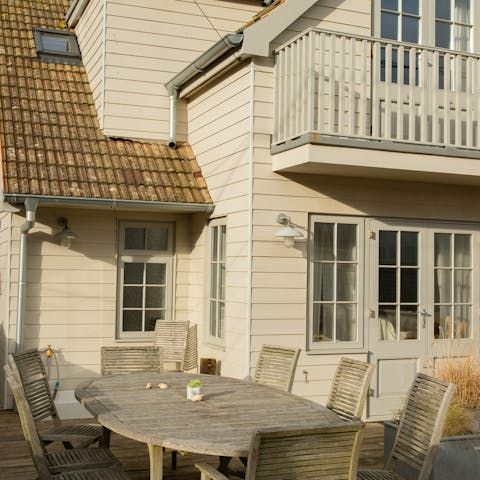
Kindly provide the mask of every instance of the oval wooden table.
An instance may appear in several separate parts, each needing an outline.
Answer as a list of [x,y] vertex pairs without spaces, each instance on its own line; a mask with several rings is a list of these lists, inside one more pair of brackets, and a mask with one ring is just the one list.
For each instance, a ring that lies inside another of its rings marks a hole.
[[[150,480],[161,480],[163,472],[162,447],[183,451],[219,456],[236,457],[247,457],[253,431],[259,428],[279,426],[289,427],[323,425],[341,420],[337,415],[324,407],[300,397],[267,386],[219,376],[150,371],[96,378],[79,385],[75,391],[76,398],[102,425],[121,435],[148,444],[150,458]],[[186,399],[186,386],[189,380],[199,377],[203,385],[204,401],[193,402]],[[170,388],[163,390],[157,387],[158,383],[166,383]],[[153,389],[145,389],[147,382],[152,383]]]

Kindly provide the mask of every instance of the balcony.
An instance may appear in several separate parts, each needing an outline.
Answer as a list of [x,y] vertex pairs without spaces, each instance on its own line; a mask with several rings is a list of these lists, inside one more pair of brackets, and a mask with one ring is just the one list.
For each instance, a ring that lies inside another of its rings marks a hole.
[[318,173],[459,183],[480,184],[480,56],[466,53],[386,40],[311,29],[275,51],[274,131],[272,138],[272,152],[274,156],[274,170],[307,173]]

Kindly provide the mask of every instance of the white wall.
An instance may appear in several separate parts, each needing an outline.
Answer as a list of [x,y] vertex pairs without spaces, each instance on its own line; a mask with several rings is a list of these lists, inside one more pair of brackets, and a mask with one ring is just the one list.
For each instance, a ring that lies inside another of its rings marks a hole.
[[[251,72],[249,64],[243,64],[206,90],[196,95],[188,104],[189,132],[189,142],[193,147],[216,208],[211,218],[226,217],[227,231],[226,262],[226,299],[225,340],[224,349],[211,347],[204,331],[201,355],[207,357],[213,357],[222,361],[222,374],[227,376],[244,377],[246,373],[246,342],[248,306],[249,199],[251,144]],[[209,320],[205,310],[205,326]],[[208,271],[204,263],[204,271]]]
[[5,400],[6,391],[5,388],[5,375],[2,367],[5,363],[8,346],[9,314],[10,291],[9,287],[10,277],[10,246],[11,224],[12,214],[3,212],[0,215],[0,406]]
[[[168,141],[169,98],[163,85],[227,33],[234,32],[262,8],[258,0],[160,0],[106,0],[105,41],[101,44],[103,34],[101,0],[92,0],[76,30],[78,35],[99,113],[103,119],[102,128],[106,135],[140,139]],[[185,141],[187,136],[185,103],[179,102],[177,116],[177,141]],[[105,51],[105,67],[103,71],[102,55]],[[102,87],[105,91],[102,99]],[[97,17],[91,18],[94,13]]]

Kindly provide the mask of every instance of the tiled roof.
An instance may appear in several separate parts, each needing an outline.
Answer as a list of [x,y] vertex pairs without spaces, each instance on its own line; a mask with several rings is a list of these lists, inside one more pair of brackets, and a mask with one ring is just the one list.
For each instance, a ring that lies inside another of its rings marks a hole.
[[9,194],[192,203],[208,204],[212,202],[198,164],[189,145],[172,149],[165,145],[144,143],[120,139],[106,139],[100,131],[93,99],[84,67],[41,62],[37,60],[33,34],[33,27],[60,29],[65,28],[64,19],[70,0],[0,0],[0,131],[4,193]]

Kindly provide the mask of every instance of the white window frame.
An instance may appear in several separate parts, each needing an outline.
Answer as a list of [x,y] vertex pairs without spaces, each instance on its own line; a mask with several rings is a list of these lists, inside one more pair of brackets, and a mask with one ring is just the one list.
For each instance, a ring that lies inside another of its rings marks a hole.
[[[419,36],[419,45],[435,47],[435,0],[419,0],[419,13],[420,17]],[[472,18],[473,23],[471,45],[471,52],[466,53],[480,53],[480,3],[475,0],[471,0]],[[373,5],[373,35],[379,38],[381,34],[381,0],[374,0]]]
[[[332,216],[315,214],[309,214],[308,258],[307,315],[308,321],[307,344],[307,350],[316,353],[364,352],[365,324],[366,313],[364,311],[364,287],[365,265],[365,217]],[[314,227],[315,223],[346,224],[357,225],[357,318],[357,341],[313,342],[313,316],[314,272],[313,263],[314,254],[313,250],[314,246]]]
[[[172,319],[172,302],[174,286],[173,284],[174,274],[173,270],[174,246],[174,224],[169,222],[156,222],[120,221],[118,227],[117,293],[117,338],[123,340],[127,339],[138,340],[152,340],[154,336],[154,331],[123,331],[122,321],[123,305],[123,289],[124,267],[125,263],[161,263],[166,265],[166,281],[167,283],[165,299],[165,319]],[[125,234],[125,229],[129,227],[144,228],[148,228],[150,226],[165,227],[168,229],[167,246],[167,250],[146,250],[126,249],[124,246]],[[143,307],[143,320],[145,310]]]
[[[207,274],[208,281],[206,284],[206,317],[207,321],[205,325],[205,339],[207,343],[224,348],[225,342],[225,329],[226,307],[226,278],[227,274],[226,270],[227,254],[227,222],[225,217],[210,220],[208,227],[207,256]],[[217,283],[219,279],[219,270],[222,264],[224,268],[223,285],[224,296],[223,301],[224,308],[223,311],[223,318],[219,320],[218,315],[218,304],[223,300],[219,298],[219,286],[218,282],[215,287],[216,292],[212,296],[212,268],[215,264]],[[214,237],[214,230],[218,229],[216,235],[216,240],[219,241],[219,227],[224,227],[225,231],[224,238],[224,251],[223,262],[218,260],[214,261],[212,258],[212,252]],[[215,325],[218,333],[219,321],[221,322],[221,335],[212,335],[211,330],[211,312],[210,305],[212,301],[217,303]]]

